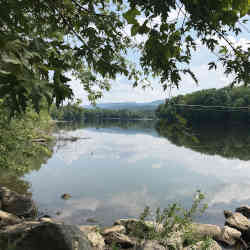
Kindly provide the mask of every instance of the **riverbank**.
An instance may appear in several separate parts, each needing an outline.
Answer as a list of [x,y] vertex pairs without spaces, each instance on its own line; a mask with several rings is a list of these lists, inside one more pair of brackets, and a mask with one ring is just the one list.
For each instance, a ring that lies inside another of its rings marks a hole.
[[94,225],[67,225],[60,221],[47,217],[37,218],[37,210],[36,206],[30,197],[16,193],[5,187],[0,187],[0,249],[3,250],[15,249],[20,250],[46,249],[50,250],[80,250],[135,249],[145,250],[156,249],[181,249],[185,250],[194,249],[211,249],[218,250],[222,249],[220,245],[229,246],[233,249],[247,249],[250,245],[250,214],[250,206],[244,206],[237,208],[235,212],[228,211],[224,211],[225,219],[225,226],[221,227],[216,225],[206,224],[190,223],[186,224],[182,222],[176,223],[173,226],[169,225],[173,222],[170,216],[168,223],[157,223],[154,221],[148,221],[141,217],[140,219],[120,219],[114,222],[113,226],[102,228]]

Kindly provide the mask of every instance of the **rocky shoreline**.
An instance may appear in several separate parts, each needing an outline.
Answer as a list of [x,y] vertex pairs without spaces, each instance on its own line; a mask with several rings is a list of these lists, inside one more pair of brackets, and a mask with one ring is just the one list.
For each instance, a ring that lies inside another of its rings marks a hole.
[[63,223],[47,217],[37,218],[37,210],[35,205],[30,197],[16,193],[5,187],[0,187],[0,250],[102,250],[132,249],[143,250],[153,250],[176,249],[180,250],[203,249],[219,250],[222,249],[221,245],[228,246],[235,250],[246,249],[250,249],[250,206],[244,206],[237,208],[235,212],[228,211],[224,211],[225,219],[225,226],[221,227],[216,225],[193,223],[189,225],[189,233],[192,232],[192,242],[186,240],[187,232],[179,228],[171,232],[170,236],[164,239],[155,237],[146,237],[150,232],[159,233],[159,234],[165,230],[163,224],[157,224],[152,221],[143,221],[136,219],[121,219],[115,222],[113,226],[104,228],[100,228],[97,226],[84,225],[80,226],[72,225],[67,225]]

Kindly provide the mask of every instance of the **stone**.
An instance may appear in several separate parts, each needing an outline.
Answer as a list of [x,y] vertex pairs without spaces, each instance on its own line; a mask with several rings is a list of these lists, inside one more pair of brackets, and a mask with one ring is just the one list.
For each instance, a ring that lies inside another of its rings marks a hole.
[[30,197],[23,195],[21,195],[13,191],[12,191],[5,187],[0,187],[0,198],[2,205],[2,210],[9,213],[22,217],[33,217],[36,213],[36,208],[34,203]]
[[219,241],[225,242],[227,244],[231,246],[235,245],[237,241],[239,241],[241,237],[241,232],[233,228],[226,226],[224,226],[221,231],[221,234],[219,236],[215,236],[214,238]]
[[182,249],[183,247],[183,232],[179,231],[177,231],[172,233],[171,233],[169,237],[165,240],[163,240],[164,244],[165,245],[166,245],[171,249]]
[[168,250],[168,248],[161,245],[156,241],[154,240],[145,240],[147,241],[143,242],[139,248],[136,249],[140,250]]
[[115,221],[114,225],[121,225],[125,227],[127,235],[128,234],[134,234],[138,236],[138,234],[143,234],[146,232],[147,232],[153,228],[154,228],[156,232],[161,232],[159,231],[163,230],[163,225],[161,224],[156,223],[152,221],[141,221],[137,219],[133,219],[120,219],[116,221]]
[[227,218],[226,219],[226,224],[237,229],[241,231],[245,231],[249,229],[250,227],[250,222],[245,216],[238,212],[234,213],[230,216]]
[[196,238],[197,239],[201,239],[205,237],[210,237],[218,241],[224,242],[225,243],[231,246],[235,244],[240,238],[241,236],[241,232],[233,228],[226,226],[225,226],[222,228],[216,225],[208,224],[203,224],[193,223],[192,226],[192,230]]
[[0,241],[1,249],[8,249],[11,247],[16,250],[35,250],[33,249],[40,250],[93,250],[92,246],[84,233],[83,233],[75,226],[66,225],[58,223],[36,222],[28,222],[6,227],[2,230],[0,230]]
[[100,226],[94,225],[79,225],[77,227],[83,232],[85,233],[90,232],[95,232],[100,230],[99,227]]
[[242,206],[238,208],[237,207],[235,211],[242,214],[243,215],[248,218],[250,218],[250,206],[246,205],[244,205]]
[[131,238],[126,235],[119,233],[114,232],[105,236],[105,243],[109,244],[107,245],[112,245],[114,244],[122,248],[132,248],[136,246],[137,245],[137,241],[136,240]]
[[101,250],[105,249],[105,242],[103,236],[99,233],[100,230],[98,226],[93,226],[85,225],[83,226],[78,226],[78,227],[87,237],[91,244],[91,245],[94,249]]
[[96,249],[101,250],[105,249],[105,243],[104,239],[100,233],[98,232],[89,232],[88,234],[87,232],[87,237],[89,241],[90,241],[92,246]]
[[52,223],[55,221],[51,218],[47,217],[43,217],[39,219],[39,221],[44,222],[48,222]]
[[12,214],[5,212],[1,210],[0,211],[0,228],[8,225],[12,225],[21,223],[22,220],[16,216]]
[[207,242],[201,241],[191,246],[186,246],[188,247],[183,248],[183,250],[198,250],[202,249],[217,250],[222,250],[221,246],[215,241],[214,240],[210,240],[207,246]]
[[102,235],[105,235],[116,232],[116,233],[120,233],[125,234],[126,232],[126,228],[122,225],[115,225],[117,226],[107,227],[109,228],[104,228],[101,232]]
[[191,226],[191,228],[196,237],[201,239],[205,237],[219,237],[221,234],[221,228],[219,226],[210,224],[205,224],[193,223]]

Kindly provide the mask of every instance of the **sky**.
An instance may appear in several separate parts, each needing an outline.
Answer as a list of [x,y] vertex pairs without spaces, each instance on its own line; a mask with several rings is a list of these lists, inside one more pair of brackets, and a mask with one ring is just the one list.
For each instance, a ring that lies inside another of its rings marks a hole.
[[[132,88],[132,82],[122,76],[118,76],[116,80],[111,80],[111,90],[103,93],[103,97],[97,100],[97,103],[118,102],[149,102],[157,100],[169,98],[177,95],[189,93],[202,89],[215,88],[220,88],[229,85],[233,77],[228,77],[223,73],[223,69],[221,65],[219,65],[216,71],[212,70],[208,70],[208,64],[214,57],[214,55],[201,45],[200,45],[197,51],[193,53],[193,57],[190,66],[191,70],[195,73],[199,82],[198,86],[189,76],[183,76],[179,89],[175,87],[174,88],[163,91],[159,79],[148,79],[151,83],[151,87],[145,90],[140,87]],[[237,45],[241,45],[245,48],[250,48],[250,22],[248,22],[242,32],[238,37],[229,37],[230,41]],[[73,79],[70,83],[76,98],[80,98],[84,106],[89,104],[86,91],[85,93],[78,79]],[[129,59],[133,61],[137,61],[139,57],[138,53],[129,52],[128,55]],[[128,24],[123,32],[130,35],[130,27]],[[137,42],[143,40],[143,37],[136,36],[132,38]],[[174,19],[177,14],[174,10],[170,16],[170,20]],[[156,18],[154,23],[160,22],[160,20]],[[143,21],[140,16],[139,22]]]

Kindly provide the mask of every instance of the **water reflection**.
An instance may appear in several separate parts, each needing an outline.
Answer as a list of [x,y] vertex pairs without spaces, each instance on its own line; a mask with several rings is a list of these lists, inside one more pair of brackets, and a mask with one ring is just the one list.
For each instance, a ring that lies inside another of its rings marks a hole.
[[221,124],[194,124],[187,126],[184,124],[179,123],[169,124],[166,120],[162,120],[157,123],[156,128],[160,135],[166,138],[174,144],[178,146],[183,146],[191,149],[195,151],[210,155],[219,155],[226,158],[238,159],[246,161],[250,160],[250,127],[245,125],[237,124],[219,123]]
[[[64,136],[86,138],[73,141],[58,141],[54,149],[53,157],[38,171],[30,173],[25,176],[24,180],[32,184],[30,190],[41,210],[67,222],[78,224],[89,224],[88,219],[93,218],[103,225],[109,225],[116,219],[123,217],[131,217],[138,216],[147,205],[154,209],[158,207],[165,208],[170,202],[178,201],[186,207],[191,206],[193,193],[198,189],[205,192],[209,206],[206,216],[198,219],[204,222],[214,223],[223,222],[222,210],[233,208],[242,203],[250,203],[249,185],[250,181],[250,169],[248,159],[248,151],[243,149],[244,145],[248,148],[248,137],[247,130],[241,129],[239,135],[234,131],[233,133],[212,129],[212,131],[206,130],[207,135],[202,134],[202,130],[187,131],[189,136],[177,133],[176,127],[171,134],[164,129],[157,127],[158,134],[154,128],[151,121],[126,123],[121,129],[118,121],[110,121],[99,124],[89,123],[75,125],[65,124],[58,129],[57,133]],[[61,200],[62,193],[70,193],[73,197],[68,200]],[[196,143],[192,137],[195,133],[198,138]],[[197,144],[203,148],[198,150],[193,146]],[[235,145],[226,145],[227,142]],[[221,150],[220,146],[227,147]]]

